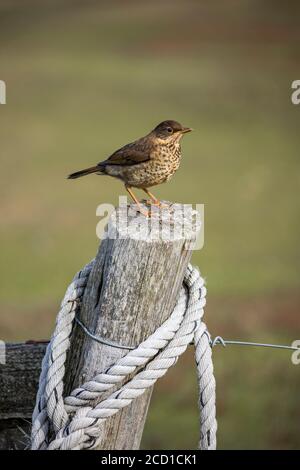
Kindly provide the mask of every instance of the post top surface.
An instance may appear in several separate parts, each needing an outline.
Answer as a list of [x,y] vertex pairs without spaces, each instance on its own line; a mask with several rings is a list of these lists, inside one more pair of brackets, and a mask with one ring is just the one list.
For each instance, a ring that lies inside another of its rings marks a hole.
[[[202,215],[198,206],[195,210],[191,204],[185,204],[171,203],[167,201],[162,201],[164,207],[151,206],[151,215],[148,217],[138,211],[138,208],[135,204],[119,206],[112,214],[109,221],[106,233],[107,238],[128,238],[137,240],[150,242],[159,241],[172,242],[178,240],[193,240],[197,238],[202,226]],[[147,206],[143,205],[143,208],[148,209]]]

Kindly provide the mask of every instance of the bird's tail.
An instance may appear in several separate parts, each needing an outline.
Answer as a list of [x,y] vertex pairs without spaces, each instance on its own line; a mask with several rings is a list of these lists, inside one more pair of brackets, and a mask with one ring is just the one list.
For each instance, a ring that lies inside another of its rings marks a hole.
[[70,179],[74,179],[90,174],[98,172],[101,172],[101,169],[98,167],[100,166],[96,166],[92,167],[85,169],[79,171],[71,174],[66,178]]

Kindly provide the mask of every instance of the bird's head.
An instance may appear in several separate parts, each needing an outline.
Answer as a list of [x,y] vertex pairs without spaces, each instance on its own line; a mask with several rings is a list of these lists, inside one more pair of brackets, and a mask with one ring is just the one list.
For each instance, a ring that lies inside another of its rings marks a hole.
[[170,143],[178,141],[182,138],[185,133],[192,131],[192,128],[182,126],[181,124],[176,121],[171,120],[167,120],[162,122],[156,126],[152,133],[156,139],[158,139],[163,143]]

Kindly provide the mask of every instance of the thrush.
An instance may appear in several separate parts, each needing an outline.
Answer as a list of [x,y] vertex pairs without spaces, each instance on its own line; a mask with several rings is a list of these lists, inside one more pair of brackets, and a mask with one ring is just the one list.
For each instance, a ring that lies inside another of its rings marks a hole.
[[149,212],[144,210],[141,206],[139,201],[133,192],[131,188],[138,188],[143,190],[150,198],[150,203],[160,206],[161,202],[151,193],[148,188],[167,182],[173,175],[179,167],[181,158],[181,150],[180,141],[184,134],[193,130],[188,127],[184,127],[178,122],[171,120],[161,122],[147,135],[133,142],[128,144],[116,151],[109,157],[96,165],[71,174],[67,178],[74,179],[90,174],[107,175],[120,179],[124,184],[126,189],[134,201],[138,206],[140,212],[147,216]]

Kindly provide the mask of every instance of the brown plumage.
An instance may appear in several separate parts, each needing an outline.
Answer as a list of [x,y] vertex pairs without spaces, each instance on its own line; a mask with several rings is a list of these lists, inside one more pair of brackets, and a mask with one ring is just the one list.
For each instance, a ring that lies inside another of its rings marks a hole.
[[93,173],[112,176],[117,178],[123,181],[127,190],[133,199],[138,205],[140,211],[146,215],[149,215],[140,206],[139,202],[131,190],[132,187],[139,188],[145,191],[150,197],[153,204],[160,205],[160,201],[153,196],[148,190],[148,188],[165,182],[169,180],[179,167],[181,156],[180,140],[184,134],[191,131],[193,129],[184,127],[176,121],[170,120],[161,123],[147,135],[133,142],[126,145],[112,154],[109,158],[99,163],[95,166],[70,174],[68,178],[73,179]]

